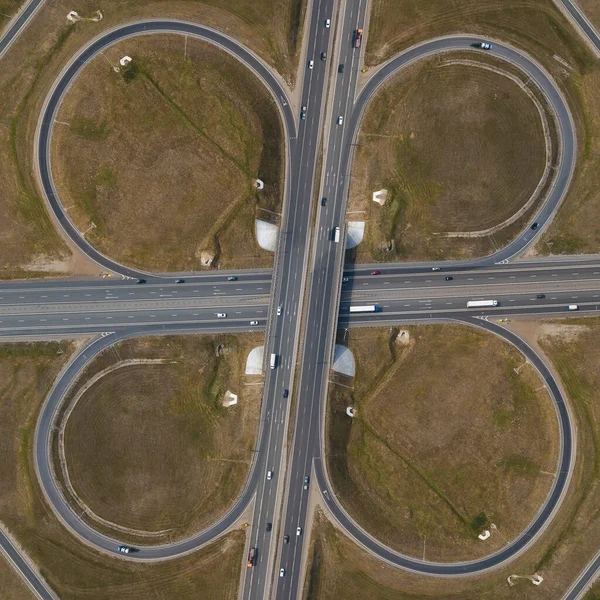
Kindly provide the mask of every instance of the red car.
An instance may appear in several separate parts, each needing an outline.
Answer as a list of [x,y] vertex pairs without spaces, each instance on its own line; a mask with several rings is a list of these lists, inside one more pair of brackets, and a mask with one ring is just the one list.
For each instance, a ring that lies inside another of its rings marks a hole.
[[376,270],[375,270],[371,272],[371,275],[379,275],[380,273],[380,271]]

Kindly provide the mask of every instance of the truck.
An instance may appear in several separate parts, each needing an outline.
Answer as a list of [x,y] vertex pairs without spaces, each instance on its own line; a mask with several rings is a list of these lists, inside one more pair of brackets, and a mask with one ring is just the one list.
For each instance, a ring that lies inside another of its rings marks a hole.
[[252,548],[251,548],[249,552],[247,565],[248,567],[249,568],[254,566],[255,562],[256,548],[254,547]]
[[276,368],[277,360],[277,355],[274,353],[272,353],[270,357],[270,367],[271,369],[275,369]]
[[370,312],[379,312],[380,310],[379,306],[377,305],[363,305],[361,306],[350,306],[349,312],[351,313]]
[[356,48],[360,48],[362,40],[363,30],[364,29],[360,28],[355,31],[354,40],[354,47]]
[[496,300],[478,300],[476,301],[468,301],[467,304],[467,308],[474,308],[491,307],[498,306],[498,301]]
[[337,243],[339,243],[340,239],[340,228],[339,226],[334,228],[333,235],[334,241]]

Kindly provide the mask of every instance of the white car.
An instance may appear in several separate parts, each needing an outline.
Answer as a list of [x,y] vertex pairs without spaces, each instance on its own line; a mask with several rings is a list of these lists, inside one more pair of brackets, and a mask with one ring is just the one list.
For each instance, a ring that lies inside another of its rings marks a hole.
[[300,536],[302,533],[302,529],[301,527],[297,527],[296,534],[298,536]]
[[273,474],[273,473],[270,469],[267,473],[267,480],[272,480]]
[[280,316],[282,313],[283,308],[281,304],[279,307],[278,305],[277,312],[277,316]]
[[325,26],[326,28],[330,28],[331,22],[331,21],[328,17],[325,22]]
[[309,69],[313,69],[314,65],[314,61],[312,60],[310,60],[308,64],[308,67]]
[[480,44],[480,48],[484,49],[489,50],[493,48],[493,44],[485,42],[481,42]]
[[279,574],[280,577],[284,577],[285,575],[285,568],[281,568]]
[[225,313],[218,313],[216,314],[217,318],[226,318],[227,316],[227,314]]
[[118,552],[121,553],[127,554],[130,553],[131,549],[127,546],[118,546]]
[[342,125],[343,123],[343,116],[339,116],[337,122],[338,125]]
[[254,321],[250,321],[250,325],[257,325],[260,323],[256,320],[252,320]]

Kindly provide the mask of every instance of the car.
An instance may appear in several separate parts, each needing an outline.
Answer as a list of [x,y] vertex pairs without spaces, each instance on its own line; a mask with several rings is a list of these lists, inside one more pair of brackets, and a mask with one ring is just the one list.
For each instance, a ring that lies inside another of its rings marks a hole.
[[343,116],[339,116],[337,122],[338,125],[342,125],[343,123]]
[[237,281],[238,279],[238,277],[236,276],[230,276],[226,279],[229,281]]
[[321,205],[324,206],[328,205],[327,204],[327,198],[325,197],[323,197],[321,201]]
[[325,26],[326,28],[330,28],[331,22],[331,21],[329,18],[325,20]]
[[479,45],[480,48],[483,49],[489,50],[493,49],[493,44],[486,42],[481,42]]
[[342,279],[342,283],[346,283],[349,282],[349,277],[343,277]]
[[339,64],[338,69],[338,73],[343,73],[344,69],[344,64]]
[[435,272],[437,271],[441,271],[442,270],[441,267],[432,267],[431,270]]
[[251,322],[250,320],[250,325],[257,325],[260,323],[256,320],[252,320]]
[[578,305],[568,305],[567,308],[568,311],[578,311],[579,309]]
[[309,69],[313,69],[314,65],[314,61],[312,60],[311,59],[308,63],[308,67]]
[[306,120],[306,113],[305,111],[301,111],[300,115],[300,119],[302,120]]
[[277,316],[281,316],[283,308],[282,305],[279,305],[277,309]]
[[273,473],[270,469],[267,473],[267,480],[272,480],[273,474]]
[[283,539],[284,543],[287,544],[289,543],[289,535],[286,534]]
[[121,553],[127,554],[131,552],[131,548],[127,546],[118,546],[118,552]]
[[146,282],[146,280],[144,279],[137,279],[136,282],[136,284],[145,284]]
[[185,280],[183,279],[178,279],[174,282],[177,284],[180,284],[185,283]]
[[268,522],[266,526],[266,530],[267,532],[271,532],[272,528],[272,523],[270,522]]
[[322,52],[320,56],[321,61],[325,61],[327,57],[327,53],[326,52]]
[[280,568],[279,576],[282,577],[286,576],[285,575],[285,568]]
[[546,295],[544,294],[537,294],[536,297],[538,299],[542,299],[546,298]]
[[217,318],[226,318],[227,316],[227,314],[225,313],[218,313],[216,314]]
[[284,398],[288,398],[289,394],[289,389],[284,389],[283,396]]
[[451,276],[445,276],[445,281],[452,281],[453,279],[453,277]]
[[379,275],[380,273],[380,271],[378,270],[373,270],[375,271],[371,271],[371,275]]
[[536,230],[539,226],[539,223],[535,222],[531,225],[530,229],[532,230]]
[[296,530],[296,535],[299,536],[302,534],[302,527],[298,526]]
[[303,485],[304,490],[307,490],[309,486],[310,478],[309,476],[305,476],[304,479],[304,487]]

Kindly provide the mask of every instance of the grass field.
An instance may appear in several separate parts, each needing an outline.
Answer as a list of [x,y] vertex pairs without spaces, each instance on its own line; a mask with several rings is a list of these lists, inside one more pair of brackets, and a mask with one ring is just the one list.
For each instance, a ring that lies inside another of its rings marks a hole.
[[[137,38],[117,45],[93,60],[71,88],[60,111],[53,146],[53,171],[60,198],[81,232],[91,228],[85,237],[110,258],[145,269],[163,271],[185,271],[201,269],[201,254],[206,251],[216,258],[214,264],[225,268],[269,266],[273,255],[261,249],[253,238],[255,217],[277,221],[276,214],[281,210],[283,166],[282,132],[277,109],[268,92],[250,71],[239,65],[235,59],[205,43],[175,35]],[[134,57],[133,65],[117,75],[111,67],[126,53]],[[265,180],[265,189],[258,193],[252,186],[254,176]]]
[[[259,336],[240,336],[225,335],[135,340],[107,353],[113,361],[119,356],[142,358],[157,354],[175,362],[162,364],[133,364],[107,373],[89,388],[77,403],[66,424],[64,441],[66,462],[70,480],[80,499],[99,517],[120,526],[143,532],[164,532],[145,538],[163,542],[188,535],[208,525],[225,512],[243,488],[252,459],[258,425],[262,385],[245,385],[244,367],[248,350],[262,342]],[[220,404],[227,389],[239,395],[237,406],[225,408]],[[217,346],[225,348],[223,355],[216,357]]]
[[154,564],[131,563],[100,555],[74,539],[56,519],[44,500],[35,478],[31,443],[39,408],[54,378],[72,351],[72,345],[65,343],[38,343],[34,344],[0,344],[0,446],[3,458],[0,465],[0,519],[16,538],[61,600],[107,600],[117,597],[131,597],[192,600],[199,597],[237,599],[240,563],[244,542],[243,532],[236,531],[203,550],[180,559]]
[[[493,63],[462,53],[421,62],[396,76],[380,90],[371,102],[361,126],[353,169],[349,208],[367,221],[366,238],[357,250],[357,261],[435,259],[488,254],[508,236],[504,227],[493,235],[473,238],[443,237],[443,232],[475,232],[501,225],[528,202],[542,178],[546,167],[546,148],[541,110],[517,83],[503,65]],[[383,207],[371,200],[372,193],[382,188],[388,190],[387,201]]]
[[3,558],[0,561],[0,588],[3,600],[34,600],[35,597],[12,566]]
[[13,16],[16,15],[20,7],[24,4],[26,0],[0,0],[0,33],[4,30]]
[[55,0],[45,3],[2,60],[3,66],[0,75],[0,177],[2,182],[0,197],[0,254],[3,258],[0,268],[0,278],[30,277],[48,274],[91,271],[74,258],[51,222],[37,187],[32,164],[34,132],[44,97],[61,68],[86,42],[103,30],[136,19],[154,17],[180,18],[199,22],[224,31],[243,42],[280,71],[287,81],[294,82],[306,0],[281,0],[275,4],[266,0],[243,0],[234,4],[225,0],[153,1],[131,0],[124,4],[115,0],[107,0],[102,3],[104,18],[100,23],[84,22],[69,26],[65,17],[70,10],[78,10],[83,16],[98,8],[82,1]]
[[[357,373],[351,388],[332,385],[328,418],[328,462],[332,483],[344,506],[365,529],[393,548],[416,557],[439,561],[467,560],[493,552],[518,535],[537,512],[550,488],[558,454],[558,425],[551,401],[536,374],[528,367],[513,371],[525,363],[521,354],[497,338],[465,326],[409,326],[410,343],[398,344],[398,330],[367,329],[350,332],[349,346],[355,354]],[[493,522],[499,530],[484,544],[476,536]],[[352,420],[344,415],[348,404],[358,408],[358,416]]]
[[[597,185],[597,173],[600,168],[600,106],[597,101],[600,90],[600,63],[552,0],[503,0],[493,3],[483,3],[478,0],[433,0],[429,2],[414,0],[376,0],[373,5],[369,27],[366,61],[370,65],[378,64],[400,50],[422,40],[444,34],[471,32],[476,35],[505,41],[527,52],[541,62],[559,84],[569,103],[577,129],[578,145],[578,162],[573,182],[563,204],[549,229],[532,252],[542,254],[596,252],[600,247],[600,190]],[[598,5],[593,0],[581,6]]]

